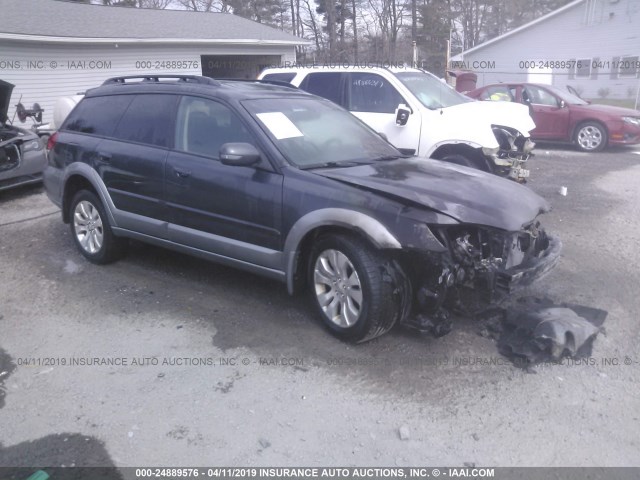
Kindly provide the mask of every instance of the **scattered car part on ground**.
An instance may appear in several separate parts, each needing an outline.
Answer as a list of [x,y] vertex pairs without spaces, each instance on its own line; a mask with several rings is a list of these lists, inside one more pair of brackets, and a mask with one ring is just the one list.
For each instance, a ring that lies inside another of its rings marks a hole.
[[339,337],[359,342],[375,338],[399,323],[422,324],[444,321],[449,305],[463,305],[467,290],[482,304],[492,304],[547,274],[558,262],[562,242],[544,232],[537,219],[550,205],[529,189],[486,172],[442,162],[405,156],[345,110],[327,100],[296,89],[250,81],[217,80],[190,76],[168,77],[117,77],[88,92],[51,140],[50,162],[44,174],[47,196],[59,207],[81,253],[90,261],[101,265],[120,258],[129,237],[251,271],[286,283],[290,294],[308,287],[312,301],[327,328]]
[[329,68],[320,67],[280,68],[265,69],[257,78],[265,80],[287,81],[303,90],[327,98],[344,107],[402,151],[478,169],[523,182],[530,173],[525,164],[535,146],[528,134],[535,126],[526,109],[518,105],[494,105],[497,109],[471,100],[426,71],[409,68],[365,68],[333,66]]
[[8,113],[11,96],[14,86],[9,83],[0,80],[0,191],[21,185],[40,182],[42,178],[42,172],[46,166],[47,158],[43,144],[36,133],[9,124]]
[[524,297],[510,307],[493,309],[480,316],[480,335],[496,339],[499,352],[512,360],[516,366],[527,368],[543,362],[559,362],[564,358],[579,359],[591,356],[592,345],[606,318],[607,312],[599,309],[573,304],[555,304],[548,299],[536,299]]
[[528,83],[502,83],[488,85],[469,92],[468,96],[481,100],[489,100],[521,103],[529,106],[536,128],[531,131],[531,137],[536,140],[571,142],[579,149],[586,152],[600,151],[608,145],[631,145],[640,144],[640,111],[608,105],[594,104],[584,100],[578,96],[551,85]]

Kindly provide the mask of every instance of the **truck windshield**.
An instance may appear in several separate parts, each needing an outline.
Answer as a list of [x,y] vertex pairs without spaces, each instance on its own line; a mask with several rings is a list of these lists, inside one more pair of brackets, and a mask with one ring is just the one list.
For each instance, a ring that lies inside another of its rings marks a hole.
[[396,74],[397,78],[406,86],[425,107],[433,110],[452,106],[472,101],[474,101],[456,91],[440,80],[430,74],[418,72],[401,72]]
[[301,168],[309,168],[325,166],[351,166],[355,164],[366,164],[403,155],[375,132],[347,111],[327,100],[312,98],[281,98],[248,100],[241,102],[290,163]]

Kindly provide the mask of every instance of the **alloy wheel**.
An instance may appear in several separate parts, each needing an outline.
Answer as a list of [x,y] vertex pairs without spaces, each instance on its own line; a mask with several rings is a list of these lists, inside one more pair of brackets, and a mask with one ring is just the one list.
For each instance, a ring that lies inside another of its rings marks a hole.
[[74,210],[74,219],[73,217],[75,235],[80,245],[87,253],[94,254],[100,251],[103,245],[104,233],[102,220],[96,207],[88,201],[85,200],[78,202]]
[[314,268],[314,287],[317,300],[325,316],[337,326],[345,328],[353,326],[357,321],[361,313],[363,297],[361,283],[354,266],[347,256],[335,249],[329,249],[321,252],[317,257]]

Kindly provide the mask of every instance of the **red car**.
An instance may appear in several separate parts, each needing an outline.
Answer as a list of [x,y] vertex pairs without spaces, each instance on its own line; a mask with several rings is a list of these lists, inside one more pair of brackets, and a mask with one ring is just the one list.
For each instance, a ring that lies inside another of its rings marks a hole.
[[482,100],[515,101],[528,105],[536,127],[530,134],[533,139],[540,140],[573,142],[580,150],[590,152],[602,150],[606,145],[630,145],[640,143],[640,111],[631,109],[606,105],[592,104],[568,92],[550,85],[527,83],[501,83],[484,86],[466,94],[472,98]]

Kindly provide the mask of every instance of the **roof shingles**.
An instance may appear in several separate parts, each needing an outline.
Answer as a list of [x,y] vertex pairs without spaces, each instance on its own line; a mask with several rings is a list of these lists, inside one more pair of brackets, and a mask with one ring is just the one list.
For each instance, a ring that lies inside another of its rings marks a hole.
[[235,15],[223,13],[210,13],[174,10],[158,10],[94,5],[56,0],[3,0],[0,4],[2,20],[0,24],[0,33],[55,37],[71,37],[87,39],[154,39],[195,40],[200,41],[209,39],[237,41],[242,40],[266,41],[272,43],[305,44],[305,40],[265,25]]

